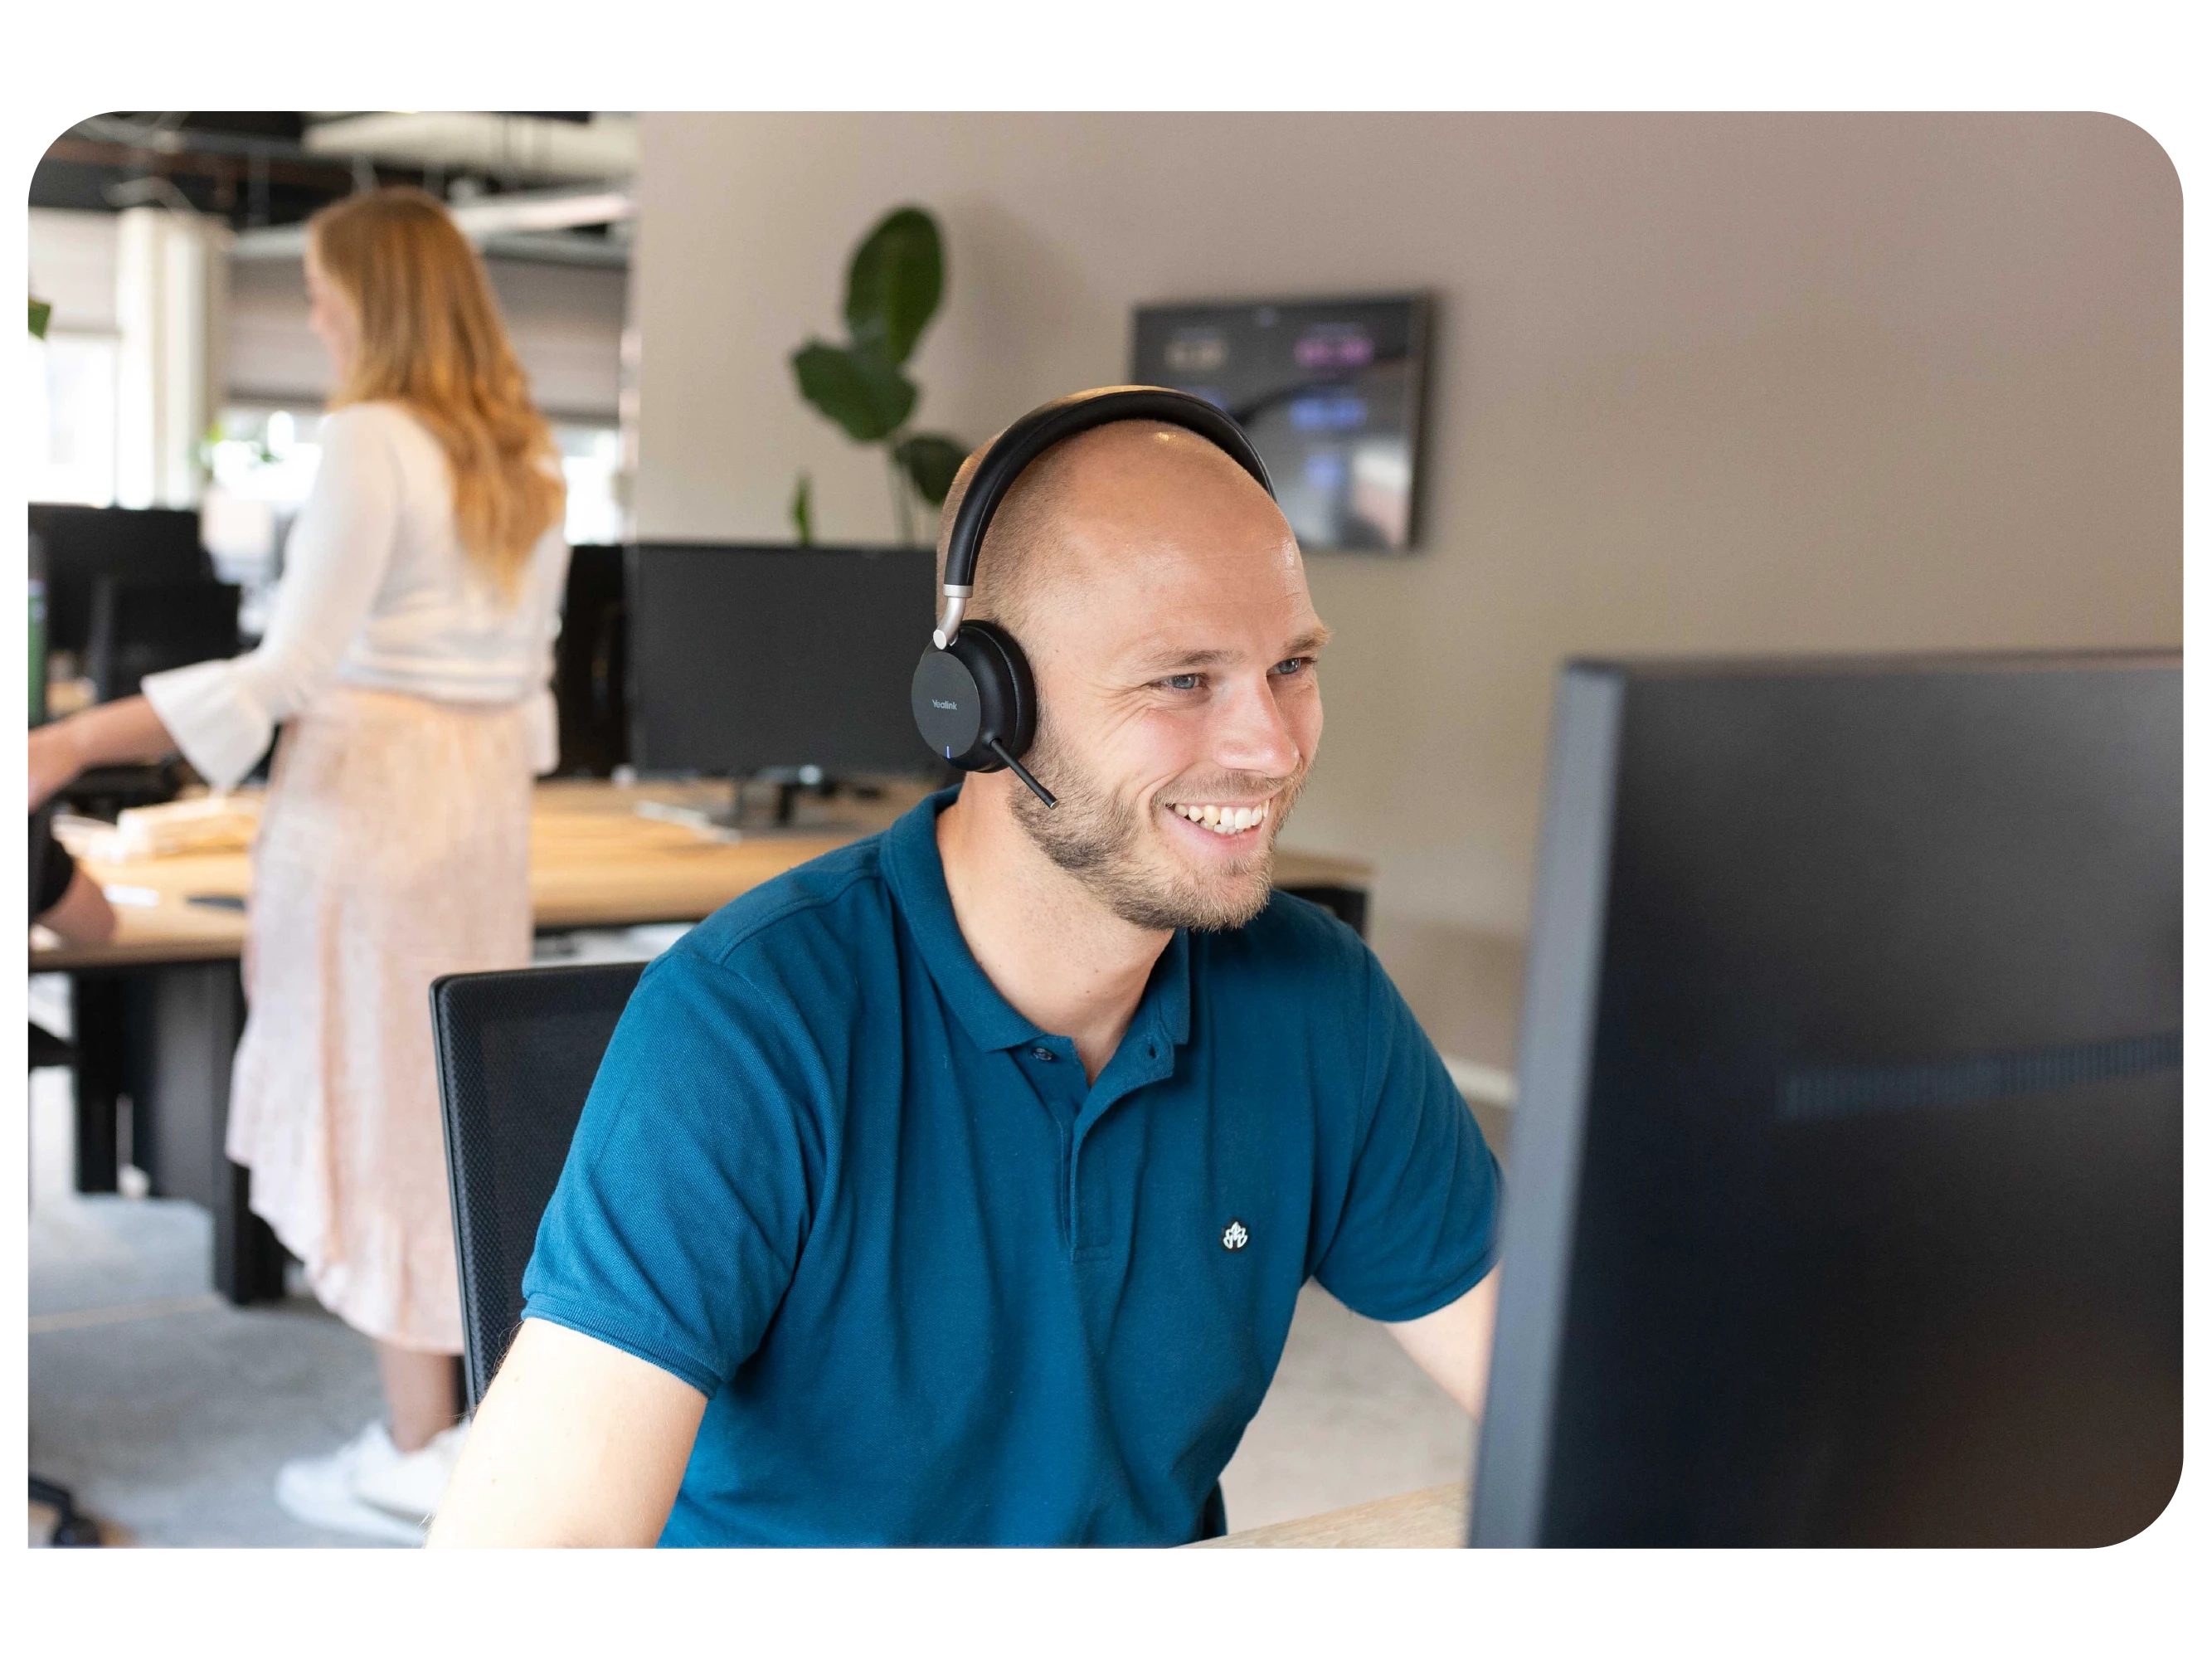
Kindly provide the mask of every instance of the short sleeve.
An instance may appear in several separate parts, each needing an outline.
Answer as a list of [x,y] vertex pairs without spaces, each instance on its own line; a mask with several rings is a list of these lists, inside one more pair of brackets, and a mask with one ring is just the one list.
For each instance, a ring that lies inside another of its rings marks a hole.
[[754,1351],[787,1288],[811,1221],[818,1179],[823,1075],[793,1015],[738,973],[680,947],[656,960],[640,981],[600,1066],[523,1280],[526,1318],[544,1319],[618,1347],[679,1377],[711,1397]]
[[1369,956],[1364,1122],[1335,1228],[1314,1269],[1316,1279],[1349,1309],[1380,1322],[1409,1321],[1446,1306],[1479,1282],[1494,1264],[1500,1182],[1497,1163],[1438,1054],[1379,964]]

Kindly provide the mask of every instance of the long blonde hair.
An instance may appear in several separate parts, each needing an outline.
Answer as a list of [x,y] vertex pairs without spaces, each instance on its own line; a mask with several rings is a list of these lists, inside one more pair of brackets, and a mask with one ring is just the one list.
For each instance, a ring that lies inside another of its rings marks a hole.
[[537,540],[562,516],[565,495],[551,430],[530,400],[527,378],[514,356],[482,263],[439,201],[420,189],[390,187],[358,193],[319,211],[307,228],[319,268],[350,302],[358,322],[358,346],[348,374],[329,403],[331,410],[379,398],[400,402],[422,420],[438,441],[450,465],[457,532],[466,553],[504,593],[514,593]]

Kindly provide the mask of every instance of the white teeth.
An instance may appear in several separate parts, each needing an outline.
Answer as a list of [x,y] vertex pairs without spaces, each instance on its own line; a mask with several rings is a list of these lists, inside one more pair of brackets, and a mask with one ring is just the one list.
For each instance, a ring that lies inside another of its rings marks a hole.
[[1216,805],[1176,804],[1170,810],[1192,822],[1223,835],[1237,834],[1264,823],[1268,816],[1268,806],[1263,803],[1256,806],[1225,807]]

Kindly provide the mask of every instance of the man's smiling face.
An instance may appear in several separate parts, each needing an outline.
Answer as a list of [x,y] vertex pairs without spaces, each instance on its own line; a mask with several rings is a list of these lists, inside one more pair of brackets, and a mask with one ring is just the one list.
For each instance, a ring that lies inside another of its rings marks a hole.
[[1225,455],[1193,434],[1132,422],[1085,433],[1054,458],[1054,544],[1027,585],[1016,627],[1037,680],[1041,724],[1027,764],[1060,800],[1053,810],[1018,790],[1008,799],[1030,839],[1125,921],[1151,928],[1241,927],[1267,903],[1276,838],[1314,758],[1323,721],[1315,660],[1328,635],[1311,604],[1296,541],[1273,502]]

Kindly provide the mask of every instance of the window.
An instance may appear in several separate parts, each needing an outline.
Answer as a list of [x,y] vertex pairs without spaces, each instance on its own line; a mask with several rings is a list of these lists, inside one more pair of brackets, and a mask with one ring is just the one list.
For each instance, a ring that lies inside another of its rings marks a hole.
[[619,482],[621,448],[619,431],[615,428],[563,425],[555,428],[568,494],[565,523],[565,536],[571,544],[620,543],[624,538],[624,519]]
[[46,440],[33,462],[28,495],[31,500],[101,506],[114,504],[116,479],[118,339],[113,333],[55,330],[43,341],[32,342],[38,362],[33,394],[42,406],[33,412],[33,431],[43,429]]

